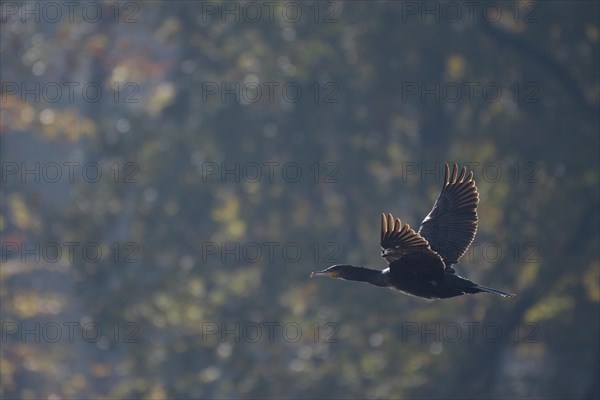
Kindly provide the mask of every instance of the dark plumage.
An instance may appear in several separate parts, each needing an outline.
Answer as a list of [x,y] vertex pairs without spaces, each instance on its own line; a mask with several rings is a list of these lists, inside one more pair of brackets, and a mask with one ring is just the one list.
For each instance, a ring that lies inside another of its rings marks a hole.
[[427,298],[448,298],[466,294],[485,292],[498,294],[505,297],[513,296],[513,294],[479,285],[457,275],[451,266],[457,263],[471,244],[476,234],[478,218],[476,210],[479,198],[472,172],[467,175],[465,166],[458,174],[458,168],[455,163],[451,172],[446,163],[442,190],[432,210],[423,221],[418,233],[390,214],[381,216],[381,254],[390,266],[382,271],[348,265],[335,265],[323,271],[311,273],[311,277],[316,276],[328,276],[334,278],[367,282],[380,287],[390,287],[411,295]]

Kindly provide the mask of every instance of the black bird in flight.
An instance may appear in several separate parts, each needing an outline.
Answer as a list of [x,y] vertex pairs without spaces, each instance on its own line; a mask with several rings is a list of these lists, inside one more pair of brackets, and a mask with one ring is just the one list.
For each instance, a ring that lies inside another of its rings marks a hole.
[[446,163],[442,190],[432,210],[423,221],[418,233],[407,224],[403,226],[399,218],[395,218],[390,214],[381,216],[381,256],[390,264],[384,271],[349,265],[334,265],[323,271],[311,273],[311,277],[318,276],[365,282],[378,286],[396,289],[410,295],[431,299],[452,297],[483,292],[493,293],[506,297],[515,296],[513,294],[480,285],[456,275],[452,265],[457,263],[474,240],[478,219],[476,210],[479,198],[472,171],[467,176],[465,166],[458,174],[458,166],[454,164],[452,174]]

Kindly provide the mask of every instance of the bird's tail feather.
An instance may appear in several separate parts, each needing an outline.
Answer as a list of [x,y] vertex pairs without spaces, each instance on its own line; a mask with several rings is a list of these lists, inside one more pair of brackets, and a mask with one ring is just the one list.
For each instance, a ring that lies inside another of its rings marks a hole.
[[503,297],[510,297],[515,296],[515,294],[506,292],[491,288],[480,285],[475,285],[473,288],[477,289],[483,292],[494,293],[499,295]]

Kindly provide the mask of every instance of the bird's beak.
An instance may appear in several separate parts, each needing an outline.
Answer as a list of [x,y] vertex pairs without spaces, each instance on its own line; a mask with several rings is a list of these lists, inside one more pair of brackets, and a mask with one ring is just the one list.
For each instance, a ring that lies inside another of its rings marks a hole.
[[336,271],[329,271],[325,270],[325,271],[312,272],[310,273],[310,277],[313,278],[316,276],[327,276],[331,278],[338,278],[340,277],[340,273]]

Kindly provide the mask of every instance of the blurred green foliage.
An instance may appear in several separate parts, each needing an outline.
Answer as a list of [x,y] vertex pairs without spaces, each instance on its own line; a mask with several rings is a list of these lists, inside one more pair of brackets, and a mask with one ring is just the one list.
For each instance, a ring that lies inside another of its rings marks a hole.
[[[73,82],[99,84],[105,94],[98,102],[25,98],[3,86],[1,115],[2,161],[6,163],[99,162],[105,175],[96,183],[63,177],[59,183],[3,176],[0,222],[3,243],[100,243],[106,256],[96,263],[63,254],[59,262],[3,255],[0,279],[3,324],[0,395],[11,398],[598,398],[600,273],[599,250],[599,6],[597,2],[501,2],[504,15],[496,22],[486,22],[479,12],[452,23],[447,14],[420,14],[425,2],[347,2],[293,3],[304,12],[295,22],[279,11],[289,2],[278,2],[272,19],[263,3],[175,2],[100,2],[104,17],[92,24],[76,11],[74,21],[10,17],[1,24],[2,83]],[[357,283],[307,279],[310,273],[336,261],[383,268],[378,246],[378,213],[390,211],[415,227],[429,211],[439,190],[439,177],[419,174],[447,162],[473,162],[480,194],[478,246],[457,268],[459,273],[481,283],[519,294],[511,300],[482,295],[428,302]],[[235,102],[219,85],[277,83],[274,100]],[[264,166],[261,182],[207,174],[207,167],[257,164]],[[63,325],[63,338],[56,343],[10,330],[17,324]],[[104,334],[101,340],[66,339],[66,322],[98,323]],[[209,254],[207,245],[236,245],[259,244],[263,257]],[[447,330],[438,341],[426,331],[452,324],[463,326],[462,339],[453,342]],[[478,84],[473,102],[464,91],[459,101],[449,101],[450,85]],[[292,162],[299,165],[304,176],[296,183],[282,178],[282,166]],[[491,82],[501,86],[504,94],[494,102],[484,99],[479,88]],[[294,103],[278,95],[286,82],[302,87],[302,96]],[[492,263],[482,252],[485,243],[499,244],[504,254]],[[304,253],[297,262],[280,252],[285,243],[296,243]],[[503,330],[497,341],[482,336],[480,327],[494,325]],[[437,82],[449,91],[438,100],[416,87],[434,88]],[[241,335],[206,334],[223,323],[233,331],[239,322]],[[482,165],[500,166],[500,179],[483,179]],[[264,13],[257,21],[242,12],[250,3]],[[285,324],[302,329],[300,337],[280,332]],[[279,162],[271,183],[264,163]],[[467,339],[467,324],[479,324],[473,340]],[[264,242],[279,242],[271,260]],[[268,323],[278,324],[272,341],[267,336]],[[262,338],[252,341],[255,325],[262,327]],[[140,262],[124,262],[130,254]]]

